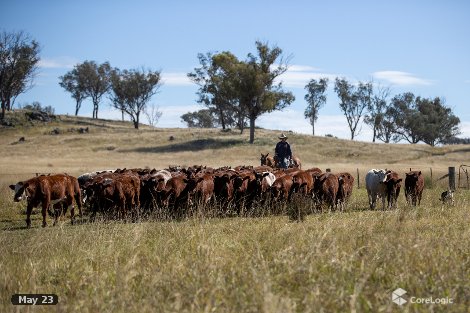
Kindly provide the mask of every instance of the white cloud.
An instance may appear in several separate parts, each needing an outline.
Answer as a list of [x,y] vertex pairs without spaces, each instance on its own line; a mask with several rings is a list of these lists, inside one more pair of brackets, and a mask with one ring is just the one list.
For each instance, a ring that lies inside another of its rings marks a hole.
[[43,58],[39,60],[38,65],[39,67],[44,68],[59,68],[70,69],[74,67],[75,65],[79,63],[79,61],[71,57],[58,57],[56,58]]
[[167,72],[162,72],[162,80],[164,85],[173,86],[184,86],[193,85],[194,83],[187,77],[187,73],[176,72],[172,72],[166,73]]
[[372,76],[377,79],[384,80],[394,85],[406,86],[423,85],[431,85],[434,83],[430,80],[420,78],[411,73],[399,71],[379,71],[372,73]]
[[279,77],[276,81],[282,81],[284,86],[291,87],[304,88],[307,83],[312,79],[328,78],[330,81],[334,81],[335,78],[340,75],[335,74],[321,73],[319,69],[311,66],[301,65],[291,65],[287,71]]
[[304,65],[293,65],[289,66],[289,71],[304,71],[302,72],[308,71],[312,72],[313,71],[320,71],[321,69],[312,66]]
[[470,122],[466,121],[462,122],[461,122],[459,126],[461,134],[457,137],[466,138],[470,138]]

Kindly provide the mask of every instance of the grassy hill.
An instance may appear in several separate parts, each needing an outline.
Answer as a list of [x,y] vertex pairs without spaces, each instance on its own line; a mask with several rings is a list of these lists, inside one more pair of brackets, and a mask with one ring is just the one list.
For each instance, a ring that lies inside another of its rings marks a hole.
[[[257,128],[255,144],[248,144],[248,134],[197,129],[154,129],[147,127],[135,131],[130,123],[65,116],[49,123],[27,121],[21,111],[10,117],[18,126],[0,129],[0,245],[0,312],[30,312],[28,307],[13,307],[9,300],[13,293],[57,293],[60,303],[53,308],[47,306],[30,308],[35,312],[194,312],[467,312],[470,305],[470,227],[470,191],[457,190],[455,207],[442,206],[438,198],[447,181],[435,182],[451,166],[470,163],[470,146],[431,147],[423,145],[385,145],[289,133],[289,141],[306,168],[315,166],[340,171],[360,172],[362,181],[367,169],[388,167],[403,175],[410,167],[423,170],[429,184],[432,167],[434,184],[425,190],[421,207],[408,207],[400,194],[398,209],[385,211],[368,210],[367,195],[364,188],[355,188],[347,211],[310,214],[303,223],[290,222],[286,216],[272,216],[253,218],[189,218],[182,221],[163,221],[153,220],[136,223],[113,221],[90,223],[85,220],[72,227],[68,219],[63,219],[58,226],[41,228],[39,214],[33,216],[33,229],[25,229],[24,203],[14,203],[8,185],[37,173],[66,172],[76,175],[93,170],[113,168],[148,167],[163,168],[173,164],[185,165],[202,164],[213,166],[258,165],[260,153],[272,152],[277,141],[278,132]],[[453,298],[452,305],[410,303],[412,297]],[[407,291],[407,302],[402,308],[391,301],[392,291],[400,287]],[[78,129],[87,127],[89,132],[79,133]]]

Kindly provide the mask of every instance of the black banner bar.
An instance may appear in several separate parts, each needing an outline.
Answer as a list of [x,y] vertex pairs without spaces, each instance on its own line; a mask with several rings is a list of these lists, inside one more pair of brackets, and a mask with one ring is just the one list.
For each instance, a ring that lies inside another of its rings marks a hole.
[[56,305],[58,302],[58,296],[54,294],[14,294],[11,298],[11,303],[14,305]]

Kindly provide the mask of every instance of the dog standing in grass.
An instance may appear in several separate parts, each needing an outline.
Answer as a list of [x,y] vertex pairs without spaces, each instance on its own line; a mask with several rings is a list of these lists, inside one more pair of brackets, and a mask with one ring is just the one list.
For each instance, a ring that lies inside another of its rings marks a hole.
[[440,201],[441,201],[443,205],[446,204],[454,205],[454,191],[450,189],[441,193]]

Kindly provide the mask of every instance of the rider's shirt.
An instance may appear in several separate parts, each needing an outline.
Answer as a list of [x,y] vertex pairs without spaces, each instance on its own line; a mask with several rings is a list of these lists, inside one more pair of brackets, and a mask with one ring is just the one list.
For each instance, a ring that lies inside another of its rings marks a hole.
[[292,158],[292,154],[290,146],[288,142],[284,141],[281,141],[277,143],[275,150],[275,155],[279,157],[281,159],[288,158]]

